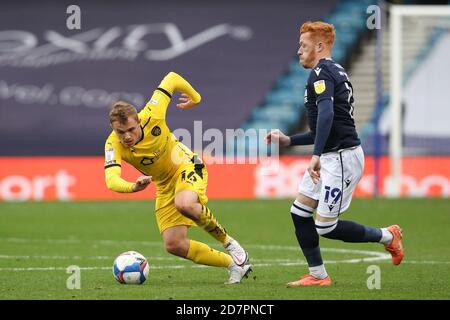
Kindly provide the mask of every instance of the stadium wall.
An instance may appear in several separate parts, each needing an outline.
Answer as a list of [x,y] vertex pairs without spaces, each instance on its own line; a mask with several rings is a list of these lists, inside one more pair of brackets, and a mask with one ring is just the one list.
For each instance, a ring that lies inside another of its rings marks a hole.
[[[54,201],[83,200],[125,200],[154,199],[156,190],[152,184],[149,189],[142,192],[130,194],[119,194],[108,190],[105,185],[103,167],[104,157],[91,156],[87,157],[0,157],[0,201]],[[309,163],[309,157],[281,156],[278,169],[270,175],[262,164],[233,164],[208,164],[207,168],[209,173],[208,196],[213,199],[292,198],[296,196],[297,186]],[[404,172],[402,178],[402,195],[410,197],[448,197],[450,192],[450,156],[441,157],[404,157]],[[354,197],[373,197],[373,161],[372,157],[366,157],[365,175],[359,183]],[[382,181],[381,194],[385,195],[392,186],[389,174],[390,168],[389,160],[386,156],[381,162]],[[133,181],[141,173],[124,163],[123,170],[123,178]]]

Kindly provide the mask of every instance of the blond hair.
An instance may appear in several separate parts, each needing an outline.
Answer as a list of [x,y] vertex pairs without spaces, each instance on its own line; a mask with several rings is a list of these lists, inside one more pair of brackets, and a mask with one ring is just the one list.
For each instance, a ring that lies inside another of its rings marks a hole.
[[138,115],[137,111],[135,107],[129,103],[124,101],[118,101],[113,104],[109,113],[110,124],[116,121],[119,121],[119,123],[124,124],[127,122],[129,117],[135,117],[136,120],[138,120]]
[[330,49],[333,46],[336,35],[334,25],[320,21],[306,21],[300,28],[300,33],[303,34],[309,32],[311,33],[313,38],[317,41],[318,40],[322,40]]

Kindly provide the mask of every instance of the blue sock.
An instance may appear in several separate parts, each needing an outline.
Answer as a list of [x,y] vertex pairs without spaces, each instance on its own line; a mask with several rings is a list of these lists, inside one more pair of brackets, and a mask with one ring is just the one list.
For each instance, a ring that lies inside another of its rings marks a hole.
[[307,261],[309,267],[319,266],[323,264],[319,244],[319,236],[316,231],[315,226],[314,219],[311,217],[302,217],[291,213],[291,214],[295,228],[295,232],[298,242]]
[[325,238],[343,240],[341,241],[357,243],[361,242],[380,242],[382,235],[381,229],[377,228],[368,227],[357,223],[352,221],[343,220],[339,220],[333,230],[327,233],[322,234]]

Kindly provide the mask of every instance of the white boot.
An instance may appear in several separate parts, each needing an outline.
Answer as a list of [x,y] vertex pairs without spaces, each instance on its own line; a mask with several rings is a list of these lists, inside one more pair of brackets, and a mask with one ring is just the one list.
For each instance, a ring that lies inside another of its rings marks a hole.
[[252,270],[252,266],[249,264],[247,264],[242,267],[241,267],[237,265],[233,262],[228,268],[228,271],[230,275],[229,280],[224,284],[235,284],[240,283],[243,278],[248,278],[248,274],[253,271]]
[[248,254],[241,246],[237,241],[230,237],[230,241],[226,244],[225,243],[224,247],[228,252],[232,258],[235,264],[242,267],[243,266],[247,263],[249,259]]

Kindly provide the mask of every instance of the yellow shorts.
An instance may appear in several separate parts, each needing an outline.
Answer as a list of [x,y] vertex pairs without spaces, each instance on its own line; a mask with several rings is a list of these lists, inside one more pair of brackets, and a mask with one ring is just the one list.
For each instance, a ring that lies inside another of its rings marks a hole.
[[184,216],[179,212],[177,210],[174,202],[176,193],[185,190],[191,190],[197,193],[200,203],[205,206],[208,201],[206,194],[208,174],[204,165],[200,163],[196,164],[192,163],[187,165],[181,170],[179,174],[175,175],[169,183],[158,188],[155,207],[157,224],[161,233],[168,228],[180,225],[193,226],[197,225],[194,221]]

